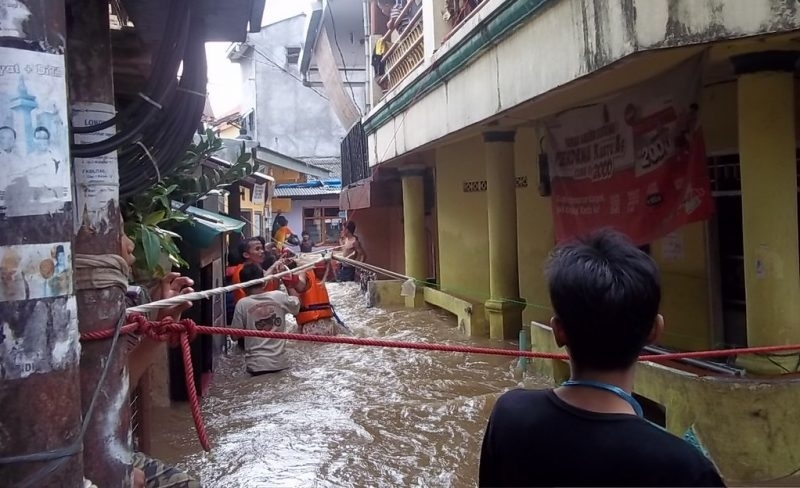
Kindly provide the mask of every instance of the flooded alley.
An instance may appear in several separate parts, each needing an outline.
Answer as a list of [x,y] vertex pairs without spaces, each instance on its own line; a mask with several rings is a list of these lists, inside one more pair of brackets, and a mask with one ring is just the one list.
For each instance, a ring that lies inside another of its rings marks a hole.
[[[289,347],[292,369],[277,374],[251,378],[244,372],[243,357],[235,348],[222,359],[202,408],[212,442],[212,453],[204,453],[198,443],[186,405],[154,412],[154,455],[183,468],[200,477],[205,487],[408,486],[463,487],[476,484],[480,445],[485,424],[496,396],[505,390],[524,385],[515,358],[312,343],[291,343]],[[499,343],[465,338],[456,328],[454,319],[443,312],[432,310],[384,310],[366,307],[364,297],[356,285],[328,284],[332,302],[355,335],[407,341],[419,341],[515,348],[515,343]],[[529,380],[525,380],[525,387],[537,387]]]

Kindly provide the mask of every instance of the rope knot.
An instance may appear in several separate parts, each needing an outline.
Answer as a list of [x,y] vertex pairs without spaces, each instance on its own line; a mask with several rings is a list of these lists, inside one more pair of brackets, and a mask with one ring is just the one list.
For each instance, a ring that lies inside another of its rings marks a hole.
[[197,325],[193,320],[188,318],[183,318],[179,323],[187,335],[189,342],[193,341],[197,335],[197,329],[196,331]]

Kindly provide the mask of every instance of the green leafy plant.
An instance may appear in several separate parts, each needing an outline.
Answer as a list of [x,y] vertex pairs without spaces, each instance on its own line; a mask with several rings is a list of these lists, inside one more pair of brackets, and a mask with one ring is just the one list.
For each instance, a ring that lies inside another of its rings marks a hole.
[[201,163],[223,148],[222,141],[213,131],[207,130],[199,142],[190,146],[173,171],[140,195],[130,199],[122,206],[126,234],[135,244],[134,255],[136,259],[133,272],[137,280],[145,281],[162,277],[174,266],[189,267],[175,241],[181,237],[174,230],[180,225],[192,222],[192,217],[185,210],[213,191],[221,189],[252,174],[255,170],[251,155],[247,152],[243,142],[238,159],[229,167],[222,170],[211,167],[202,167]]

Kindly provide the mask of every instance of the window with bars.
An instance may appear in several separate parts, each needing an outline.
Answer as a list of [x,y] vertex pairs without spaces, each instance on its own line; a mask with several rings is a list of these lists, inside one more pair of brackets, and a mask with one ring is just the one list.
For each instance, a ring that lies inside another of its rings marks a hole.
[[339,207],[307,207],[303,209],[303,231],[308,233],[312,242],[317,243],[334,244],[338,243],[339,238],[342,226],[342,220],[339,216]]

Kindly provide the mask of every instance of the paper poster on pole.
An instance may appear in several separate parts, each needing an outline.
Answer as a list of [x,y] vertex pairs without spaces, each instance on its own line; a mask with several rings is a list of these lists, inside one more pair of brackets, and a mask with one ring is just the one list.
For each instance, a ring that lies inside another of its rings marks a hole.
[[0,215],[8,218],[64,212],[72,199],[70,172],[64,57],[59,55],[0,47]]
[[602,227],[611,227],[627,234],[638,245],[647,244],[689,223],[708,219],[713,211],[702,130],[699,124],[700,58],[689,61],[660,76],[593,105],[574,109],[550,119],[547,123],[552,180],[553,209],[557,240],[562,241]]
[[72,294],[72,270],[71,265],[72,259],[70,242],[21,245],[0,247],[0,302],[28,300],[57,297]]
[[77,305],[74,297],[64,297],[46,301],[31,301],[24,304],[27,309],[20,313],[19,304],[0,303],[0,376],[0,380],[11,380],[54,371],[62,370],[77,364],[80,354],[79,333],[77,319]]
[[[116,150],[90,158],[74,158],[74,167],[76,191],[76,227],[76,233],[82,225],[87,225],[92,228],[99,228],[107,218],[107,209],[110,202],[116,205],[119,199],[119,176],[117,156]],[[71,113],[73,127],[83,127],[97,125],[110,119],[115,115],[114,106],[108,103],[73,103]],[[113,126],[87,134],[75,134],[75,142],[79,144],[86,144],[98,142],[107,139],[115,134],[115,127]]]

